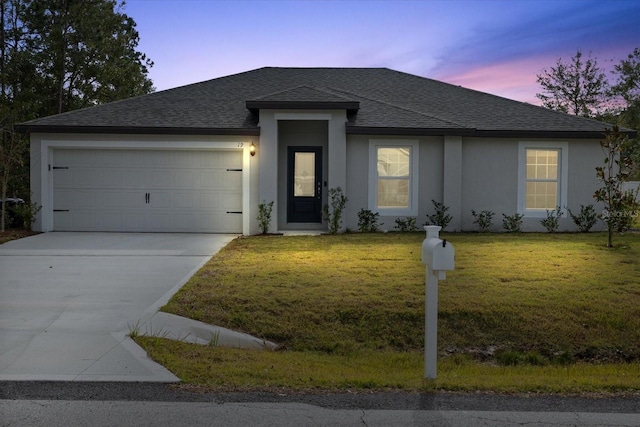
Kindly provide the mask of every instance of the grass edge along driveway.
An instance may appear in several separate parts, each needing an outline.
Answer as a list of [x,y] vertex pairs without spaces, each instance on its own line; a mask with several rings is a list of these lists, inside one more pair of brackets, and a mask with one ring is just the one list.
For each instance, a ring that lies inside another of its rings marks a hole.
[[617,237],[617,248],[606,249],[604,234],[444,234],[456,249],[456,270],[447,274],[447,280],[440,283],[438,378],[434,381],[423,380],[424,267],[420,262],[420,246],[425,234],[398,234],[392,233],[305,237],[258,236],[236,239],[201,269],[163,309],[170,312],[260,336],[284,344],[280,352],[260,352],[199,346],[152,337],[136,339],[151,356],[187,383],[211,389],[267,389],[274,388],[340,390],[352,389],[449,390],[486,390],[502,392],[626,392],[640,389],[640,235],[631,233]]

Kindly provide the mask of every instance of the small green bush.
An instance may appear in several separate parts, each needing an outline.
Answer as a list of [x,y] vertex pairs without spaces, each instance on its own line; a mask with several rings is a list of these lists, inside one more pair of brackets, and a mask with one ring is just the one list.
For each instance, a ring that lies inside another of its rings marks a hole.
[[371,232],[375,232],[379,231],[379,226],[383,224],[378,223],[379,213],[375,213],[370,210],[366,209],[361,209],[358,213],[358,227],[359,231],[364,233]]
[[271,219],[272,210],[274,202],[272,201],[268,203],[264,201],[258,205],[258,216],[257,218],[262,235],[263,234],[267,234],[269,230]]
[[450,208],[441,203],[431,199],[434,206],[435,213],[431,215],[427,215],[428,220],[425,225],[436,225],[442,227],[442,231],[444,231],[449,223],[452,221],[453,217],[446,213]]
[[551,233],[556,232],[559,226],[559,221],[562,215],[561,209],[559,206],[554,210],[546,210],[546,218],[539,222],[547,229],[547,231]]
[[329,203],[323,207],[324,218],[328,222],[329,234],[337,234],[340,229],[344,210],[348,199],[343,193],[342,189],[339,187],[328,189]]
[[516,213],[510,216],[508,216],[503,213],[503,227],[505,231],[510,232],[520,232],[523,220],[524,215]]
[[492,225],[492,219],[495,213],[491,211],[485,210],[478,212],[472,210],[471,212],[474,219],[473,223],[479,226],[481,232],[488,232]]
[[594,205],[590,204],[586,206],[580,204],[580,212],[578,215],[574,215],[571,210],[567,208],[567,210],[570,216],[580,232],[589,232],[598,220]]
[[401,232],[412,232],[419,231],[418,227],[416,223],[416,217],[408,217],[406,218],[398,218],[395,220],[396,226],[393,228]]
[[42,206],[40,206],[36,203],[30,203],[26,202],[24,203],[18,204],[12,207],[13,212],[14,216],[13,220],[15,225],[20,226],[28,230],[31,230],[32,226],[35,221],[37,213],[41,210]]

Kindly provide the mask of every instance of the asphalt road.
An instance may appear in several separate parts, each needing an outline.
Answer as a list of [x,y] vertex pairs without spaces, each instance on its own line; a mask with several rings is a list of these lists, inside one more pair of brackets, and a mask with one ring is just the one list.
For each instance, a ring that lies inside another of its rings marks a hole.
[[514,425],[545,426],[640,426],[640,394],[585,397],[550,395],[502,395],[478,393],[301,393],[276,392],[264,393],[203,393],[161,383],[57,382],[0,382],[0,426],[113,425],[134,426],[176,425],[209,425],[244,426],[248,425],[311,426],[329,425],[348,426],[356,425],[377,426],[401,425],[468,426],[510,426]]

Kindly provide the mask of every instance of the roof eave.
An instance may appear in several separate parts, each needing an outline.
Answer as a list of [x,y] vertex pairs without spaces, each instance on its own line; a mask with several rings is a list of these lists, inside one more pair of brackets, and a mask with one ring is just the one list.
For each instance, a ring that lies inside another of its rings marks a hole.
[[314,110],[346,110],[349,112],[354,112],[360,110],[359,102],[355,101],[330,101],[326,102],[322,101],[246,101],[246,108],[253,112],[263,109],[268,109],[272,110],[277,109],[291,109]]
[[239,135],[256,136],[260,135],[260,128],[202,128],[180,127],[162,127],[108,126],[66,126],[44,125],[18,125],[14,128],[17,132],[25,134],[36,133],[62,133],[117,134],[144,134],[167,135]]
[[[361,135],[372,135],[427,136],[447,136],[451,135],[462,136],[487,137],[506,138],[560,138],[583,139],[600,139],[605,137],[605,131],[552,131],[530,130],[483,130],[468,128],[409,128],[387,127],[372,127],[347,125],[346,130],[346,134]],[[637,137],[637,132],[633,131],[629,131],[625,134],[632,138]]]

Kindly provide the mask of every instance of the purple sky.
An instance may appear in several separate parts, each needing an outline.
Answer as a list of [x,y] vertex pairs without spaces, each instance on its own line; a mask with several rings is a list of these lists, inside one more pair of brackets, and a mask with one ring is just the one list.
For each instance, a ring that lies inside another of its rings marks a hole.
[[156,62],[149,75],[158,91],[266,66],[313,67],[385,67],[443,81],[521,101],[540,104],[535,95],[540,89],[536,82],[536,74],[555,64],[560,57],[568,61],[578,49],[597,58],[601,67],[609,69],[640,45],[640,0],[505,0],[339,1],[296,1],[128,0],[124,11],[137,22],[141,39],[139,49]]

